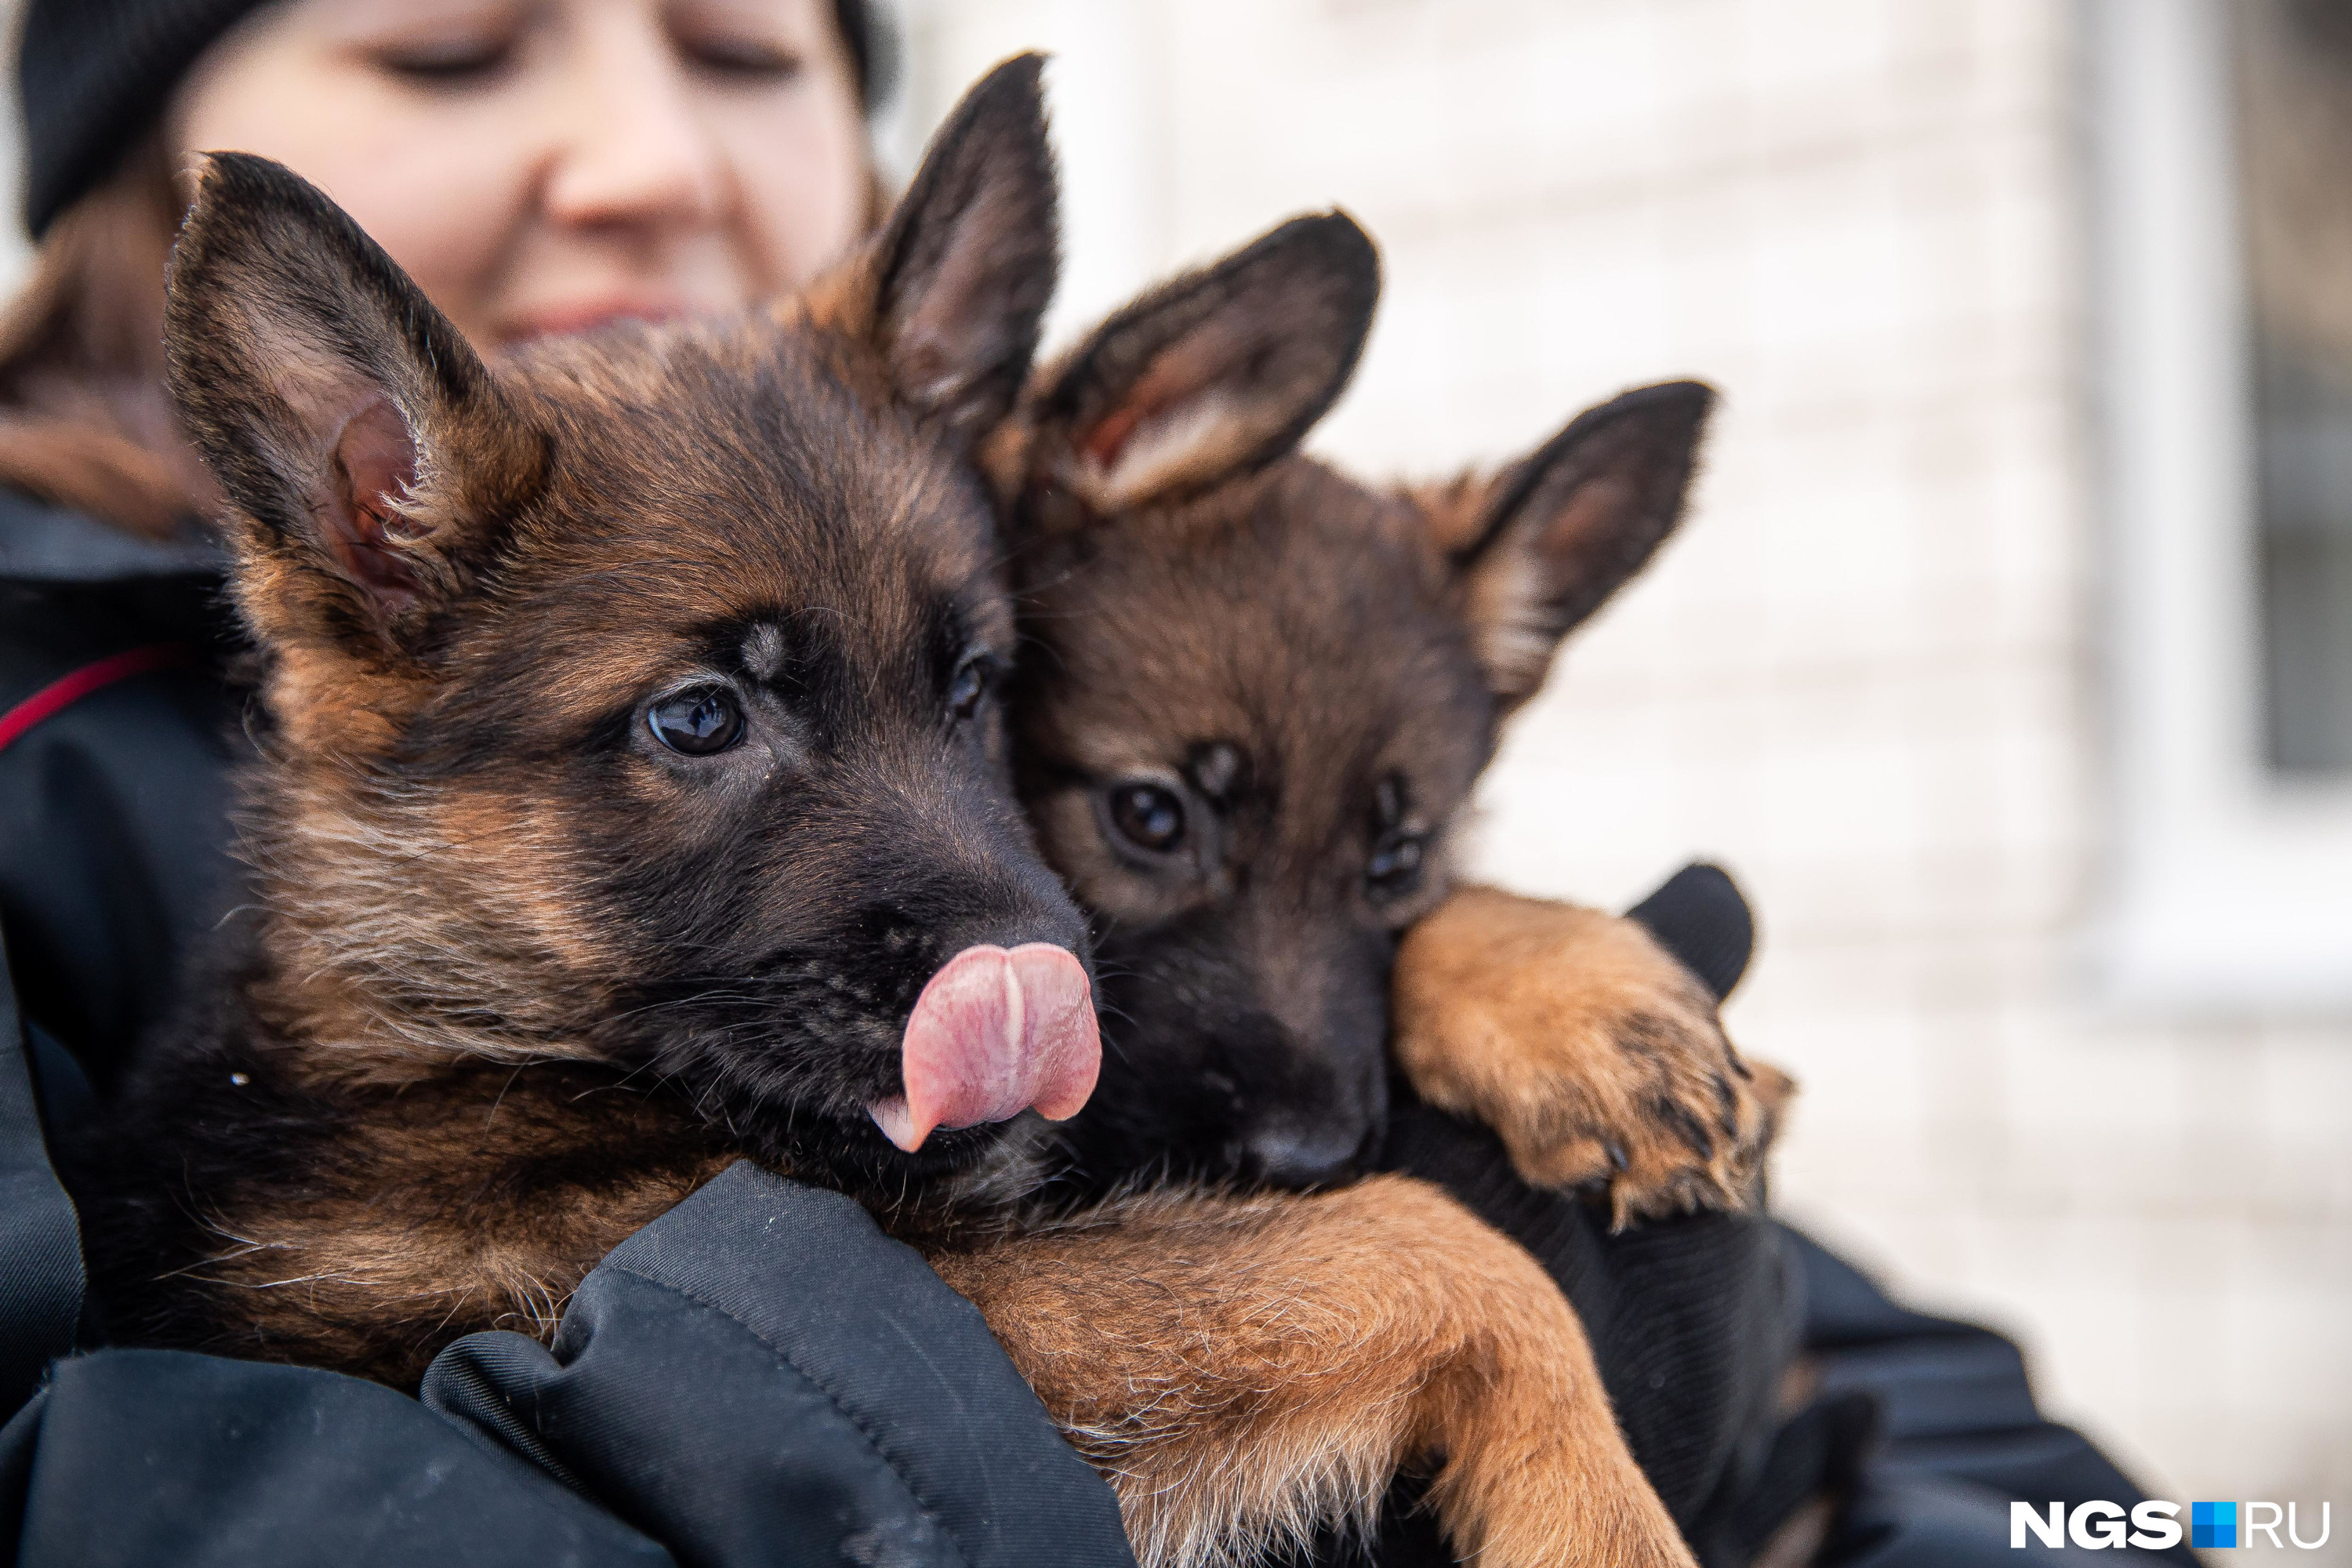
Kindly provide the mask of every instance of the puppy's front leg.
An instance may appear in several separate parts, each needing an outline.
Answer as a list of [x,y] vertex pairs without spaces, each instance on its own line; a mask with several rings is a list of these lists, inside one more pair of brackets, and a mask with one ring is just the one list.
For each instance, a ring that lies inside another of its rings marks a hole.
[[1432,1500],[1455,1549],[1485,1568],[1689,1568],[1685,1546],[1622,1442],[1578,1319],[1533,1259],[1433,1187],[1391,1175],[1328,1194],[1240,1199],[1153,1195],[1113,1205],[1073,1223],[931,1258],[947,1281],[971,1300],[1073,1442],[1114,1482],[1140,1561],[1150,1568],[1248,1561],[1269,1541],[1303,1538],[1323,1521],[1368,1524],[1398,1468],[1433,1467]]
[[1607,1184],[1619,1226],[1636,1216],[1748,1204],[1781,1107],[1795,1087],[1778,1068],[1742,1060],[1721,1030],[1713,996],[1639,922],[1589,909],[1465,887],[1407,932],[1392,979],[1395,1058],[1424,1101],[1489,1124],[1502,1138],[1520,1176],[1534,1185]]

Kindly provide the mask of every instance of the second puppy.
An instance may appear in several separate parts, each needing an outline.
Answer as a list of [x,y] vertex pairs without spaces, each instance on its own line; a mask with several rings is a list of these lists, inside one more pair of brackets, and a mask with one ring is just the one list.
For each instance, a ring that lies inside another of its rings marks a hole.
[[1495,1125],[1527,1180],[1544,1185],[1606,1184],[1618,1218],[1739,1203],[1748,1188],[1786,1080],[1742,1061],[1718,1027],[1712,995],[1637,922],[1450,882],[1451,842],[1505,720],[1538,690],[1562,640],[1640,569],[1678,521],[1713,394],[1695,382],[1645,387],[1592,409],[1503,471],[1418,490],[1375,490],[1293,450],[1353,372],[1380,287],[1374,247],[1349,218],[1303,217],[1122,309],[1038,381],[986,457],[1016,546],[1024,650],[1010,693],[1018,783],[1046,856],[1096,920],[1108,1048],[1100,1089],[1070,1133],[1083,1178],[1099,1191],[1147,1174],[1303,1187],[1338,1184],[1361,1173],[1385,1127],[1391,965],[1397,961],[1396,1058],[1422,1099]]

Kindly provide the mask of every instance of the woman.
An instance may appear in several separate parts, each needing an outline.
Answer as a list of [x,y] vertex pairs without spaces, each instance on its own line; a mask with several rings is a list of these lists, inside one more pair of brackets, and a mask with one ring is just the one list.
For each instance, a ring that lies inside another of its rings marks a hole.
[[0,1536],[27,1563],[582,1562],[956,1561],[1005,1563],[1130,1562],[1110,1493],[1062,1441],[970,1308],[847,1202],[739,1168],[637,1237],[574,1297],[557,1355],[519,1335],[478,1335],[427,1384],[425,1403],[311,1370],[117,1349],[51,1360],[91,1338],[72,1213],[47,1171],[42,1131],[72,1121],[166,1003],[179,948],[226,907],[225,766],[235,716],[215,563],[197,521],[211,497],[163,398],[159,344],[164,265],[194,151],[234,146],[278,157],[329,189],[478,342],[490,346],[613,319],[730,312],[796,287],[858,238],[875,208],[861,115],[880,78],[878,41],[856,0],[35,0],[21,46],[36,277],[0,321]]

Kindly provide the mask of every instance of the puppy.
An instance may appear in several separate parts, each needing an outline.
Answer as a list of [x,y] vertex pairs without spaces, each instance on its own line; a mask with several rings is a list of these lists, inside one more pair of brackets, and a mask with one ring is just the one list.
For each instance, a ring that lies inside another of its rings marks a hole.
[[1364,1169],[1384,1129],[1392,1026],[1397,1064],[1423,1100],[1494,1125],[1530,1183],[1606,1186],[1619,1219],[1740,1202],[1754,1176],[1785,1079],[1759,1079],[1721,1033],[1711,995],[1636,922],[1481,889],[1451,892],[1449,849],[1502,722],[1540,687],[1561,640],[1641,568],[1677,522],[1713,395],[1692,382],[1649,387],[1593,408],[1503,471],[1412,491],[1372,489],[1294,450],[1352,373],[1380,287],[1374,247],[1348,217],[1299,218],[1120,310],[1035,384],[985,458],[1015,546],[1024,653],[1011,691],[1017,779],[1045,855],[1096,919],[1108,1046],[1101,1088],[1070,1131],[1079,1177],[1097,1191],[1146,1173],[1297,1188],[1339,1184]]
[[1575,1318],[1535,1263],[1432,1187],[1393,1177],[1314,1197],[1139,1198],[1045,1228],[1019,1218],[1050,1152],[1040,1121],[1076,1110],[1097,1071],[1083,920],[1034,850],[1010,787],[995,688],[1013,639],[985,497],[961,458],[1013,405],[1054,276],[1055,193],[1032,58],[974,88],[874,242],[797,301],[731,328],[630,329],[532,351],[494,373],[350,219],[282,168],[236,154],[212,160],[174,259],[166,331],[174,401],[229,501],[236,597],[259,650],[258,759],[244,786],[253,905],[76,1173],[97,1284],[121,1339],[330,1365],[408,1387],[450,1339],[494,1325],[547,1333],[573,1286],[614,1245],[738,1157],[853,1193],[979,1306],[1073,1441],[1111,1478],[1146,1563],[1231,1559],[1374,1501],[1400,1465],[1434,1466],[1433,1503],[1455,1549],[1490,1564],[1687,1564],[1687,1552],[1623,1447]]

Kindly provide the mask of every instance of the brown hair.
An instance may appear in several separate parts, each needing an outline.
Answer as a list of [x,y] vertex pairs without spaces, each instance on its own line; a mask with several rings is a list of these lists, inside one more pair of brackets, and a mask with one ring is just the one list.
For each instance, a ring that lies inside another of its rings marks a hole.
[[164,270],[184,205],[159,132],[133,150],[111,177],[59,215],[42,238],[31,279],[0,310],[0,482],[149,537],[167,537],[206,506],[208,485],[177,427],[163,393],[162,336]]

